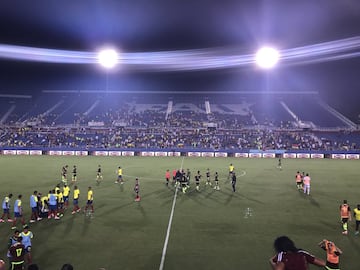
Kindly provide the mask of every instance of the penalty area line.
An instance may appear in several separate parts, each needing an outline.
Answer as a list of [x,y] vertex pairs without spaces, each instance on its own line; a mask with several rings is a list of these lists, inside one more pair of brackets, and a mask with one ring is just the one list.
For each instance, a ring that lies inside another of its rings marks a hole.
[[[159,270],[163,270],[164,269],[164,265],[167,249],[169,239],[170,235],[171,228],[174,212],[176,201],[178,189],[179,188],[175,187],[175,191],[173,201],[170,215],[167,230],[165,240],[163,248],[161,260],[159,268]],[[183,157],[181,164],[180,171],[183,167],[184,159],[186,157]]]

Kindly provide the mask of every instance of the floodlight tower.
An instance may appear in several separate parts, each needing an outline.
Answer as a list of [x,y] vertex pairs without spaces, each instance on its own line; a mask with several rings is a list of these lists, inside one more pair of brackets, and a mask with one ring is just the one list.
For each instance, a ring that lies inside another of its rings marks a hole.
[[108,92],[108,76],[109,70],[114,68],[118,63],[118,53],[113,49],[104,49],[100,51],[97,56],[98,62],[102,67],[106,69],[106,92]]
[[270,79],[270,70],[274,68],[278,62],[280,57],[280,53],[275,49],[271,47],[262,47],[256,52],[255,57],[255,62],[260,69],[264,69],[268,72],[265,73],[266,79],[265,77],[266,83],[265,81],[266,85],[265,87],[267,92],[271,89],[269,89]]

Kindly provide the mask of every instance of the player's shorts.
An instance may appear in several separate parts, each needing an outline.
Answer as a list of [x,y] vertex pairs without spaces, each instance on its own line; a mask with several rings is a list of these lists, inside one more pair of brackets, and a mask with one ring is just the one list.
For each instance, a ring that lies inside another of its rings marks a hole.
[[22,214],[18,212],[14,212],[14,216],[17,218],[23,217],[22,216]]
[[64,202],[70,201],[69,200],[69,196],[63,196]]
[[28,253],[32,252],[31,251],[31,246],[29,246],[25,248],[25,252]]
[[37,213],[38,212],[38,208],[36,207],[32,207],[31,210],[32,208],[32,213]]
[[49,205],[49,209],[53,211],[55,211],[57,209],[57,205]]
[[199,185],[201,184],[198,182],[196,182],[197,187]]
[[6,214],[8,214],[9,213],[9,209],[3,209],[3,213]]
[[21,270],[25,268],[23,268],[24,262],[25,261],[22,261],[18,262],[11,262],[11,268],[9,269],[14,270]]
[[74,199],[73,202],[74,205],[78,205],[78,199]]
[[122,175],[118,175],[118,180],[122,180]]
[[167,176],[166,181],[168,182],[170,180]]
[[347,223],[349,218],[342,218],[342,223]]
[[93,204],[93,200],[88,200],[87,203],[87,205],[92,205]]
[[57,204],[58,209],[63,209],[64,205],[64,204],[65,203],[61,202]]

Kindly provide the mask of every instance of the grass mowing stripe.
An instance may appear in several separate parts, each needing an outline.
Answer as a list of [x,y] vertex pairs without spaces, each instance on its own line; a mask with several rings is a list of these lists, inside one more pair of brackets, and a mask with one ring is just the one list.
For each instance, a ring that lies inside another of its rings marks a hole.
[[[161,260],[159,268],[159,270],[163,270],[164,266],[165,259],[167,248],[169,238],[170,234],[171,226],[173,218],[176,201],[178,189],[175,185],[175,190],[173,202],[168,225],[167,229],[166,236],[163,248]],[[180,170],[182,170],[185,156],[182,159]]]

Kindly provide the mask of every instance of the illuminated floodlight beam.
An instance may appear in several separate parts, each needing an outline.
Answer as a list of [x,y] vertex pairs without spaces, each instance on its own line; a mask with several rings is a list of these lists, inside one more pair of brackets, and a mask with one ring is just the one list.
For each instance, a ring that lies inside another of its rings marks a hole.
[[267,69],[273,68],[278,62],[280,57],[280,53],[275,49],[270,47],[261,47],[257,52],[255,56],[255,61],[256,63],[260,68]]
[[[219,47],[217,48],[208,48],[192,50],[161,51],[155,52],[122,52],[120,57],[118,56],[110,57],[111,61],[117,60],[108,65],[107,59],[105,66],[109,66],[116,65],[117,61],[121,59],[121,66],[134,70],[145,70],[153,72],[208,70],[244,67],[250,66],[256,63],[256,58],[254,54],[244,54],[236,48],[232,47]],[[299,47],[281,50],[279,57],[283,65],[299,65],[335,61],[360,57],[360,36],[356,36],[350,38],[342,39]],[[99,56],[97,52],[72,51],[30,47],[0,44],[0,59],[7,59],[27,61],[66,64],[99,64]]]
[[101,50],[98,54],[98,61],[100,65],[107,69],[111,69],[111,68],[115,67],[118,62],[118,56],[117,52],[113,49],[103,49],[105,50]]

